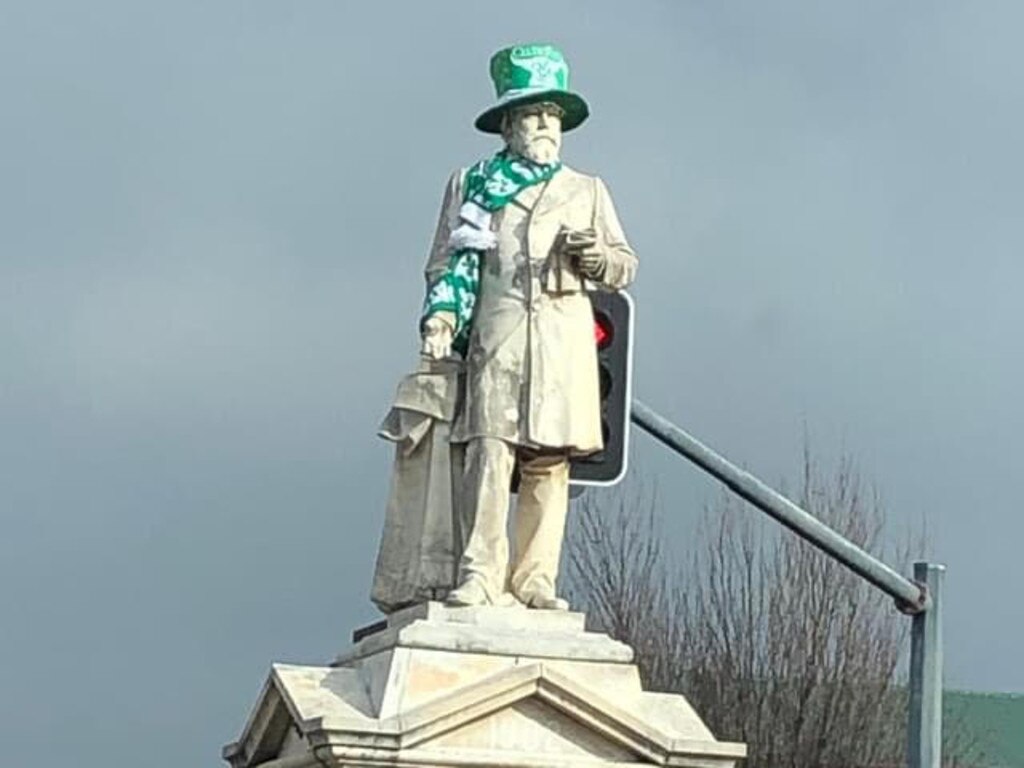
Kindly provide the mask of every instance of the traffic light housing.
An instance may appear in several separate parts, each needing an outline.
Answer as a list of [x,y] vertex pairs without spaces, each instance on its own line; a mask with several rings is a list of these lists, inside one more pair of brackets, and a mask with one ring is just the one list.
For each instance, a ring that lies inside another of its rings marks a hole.
[[593,306],[595,341],[597,347],[601,418],[604,447],[600,452],[571,460],[570,483],[577,485],[614,485],[624,477],[628,462],[628,445],[630,418],[632,360],[632,326],[633,304],[631,297],[625,292],[594,291],[589,294]]

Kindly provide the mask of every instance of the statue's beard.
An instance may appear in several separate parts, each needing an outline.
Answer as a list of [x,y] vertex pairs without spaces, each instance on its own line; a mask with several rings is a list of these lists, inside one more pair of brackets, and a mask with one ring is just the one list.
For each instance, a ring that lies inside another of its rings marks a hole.
[[560,142],[557,137],[543,135],[528,138],[524,137],[516,137],[512,144],[512,149],[521,156],[531,161],[542,164],[551,164],[558,160],[560,148]]

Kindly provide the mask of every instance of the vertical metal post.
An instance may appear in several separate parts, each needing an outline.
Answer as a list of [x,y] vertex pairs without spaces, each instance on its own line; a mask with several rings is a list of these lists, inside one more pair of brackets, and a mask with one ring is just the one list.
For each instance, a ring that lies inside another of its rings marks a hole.
[[928,609],[912,616],[910,682],[908,762],[910,768],[940,768],[942,753],[942,678],[943,656],[941,624],[941,592],[945,566],[926,562],[915,562],[914,567],[914,579],[925,586],[931,603]]

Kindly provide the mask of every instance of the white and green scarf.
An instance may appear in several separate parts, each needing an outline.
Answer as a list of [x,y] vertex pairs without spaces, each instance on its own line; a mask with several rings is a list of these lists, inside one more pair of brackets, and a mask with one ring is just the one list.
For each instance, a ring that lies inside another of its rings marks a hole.
[[490,158],[482,160],[466,171],[463,200],[459,213],[460,225],[451,233],[448,244],[449,258],[446,270],[428,289],[423,309],[423,322],[437,312],[452,312],[456,319],[453,348],[464,355],[466,350],[479,288],[481,258],[484,252],[496,246],[496,238],[490,228],[492,214],[502,208],[524,189],[551,179],[562,166],[559,162],[547,165],[536,163],[513,154],[506,148]]

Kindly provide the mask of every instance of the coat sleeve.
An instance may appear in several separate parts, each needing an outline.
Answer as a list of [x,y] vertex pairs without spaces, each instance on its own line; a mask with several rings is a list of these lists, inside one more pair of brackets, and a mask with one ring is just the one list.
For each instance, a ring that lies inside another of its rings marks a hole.
[[458,225],[459,208],[461,204],[463,171],[456,171],[451,176],[446,186],[436,230],[425,268],[426,286],[428,290],[445,271],[448,265],[449,250],[448,245],[450,234]]
[[627,242],[607,188],[600,178],[594,176],[595,195],[593,224],[597,234],[597,246],[603,250],[606,257],[606,266],[603,274],[597,282],[600,286],[610,290],[616,290],[624,288],[632,282],[637,268],[637,257]]

